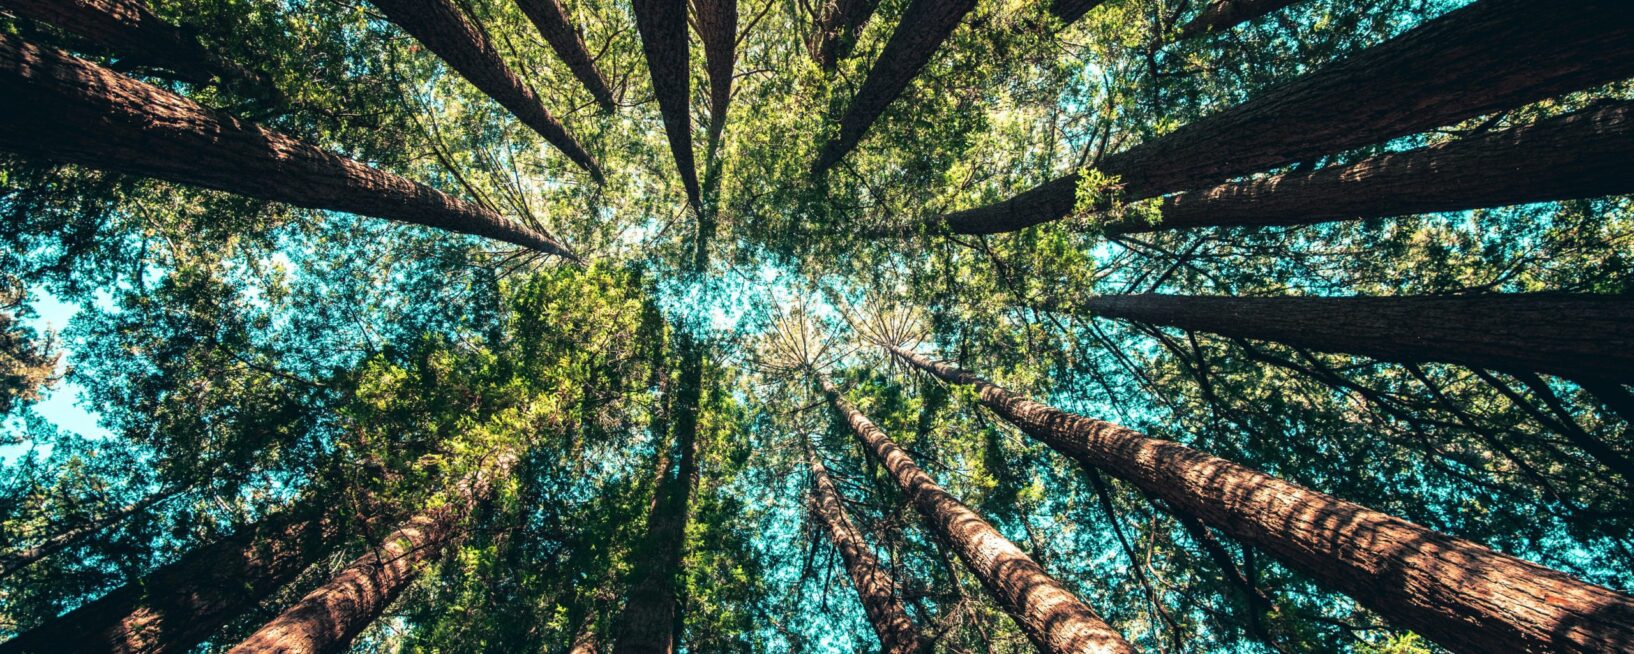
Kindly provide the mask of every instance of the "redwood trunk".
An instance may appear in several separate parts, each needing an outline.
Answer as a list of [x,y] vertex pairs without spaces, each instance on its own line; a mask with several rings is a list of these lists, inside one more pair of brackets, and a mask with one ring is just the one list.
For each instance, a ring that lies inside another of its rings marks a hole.
[[595,67],[587,48],[580,34],[568,20],[566,9],[559,0],[516,0],[517,4],[539,31],[541,35],[578,80],[588,89],[598,104],[606,111],[612,111],[615,107],[613,96],[605,80]]
[[1070,414],[1011,393],[970,372],[893,347],[894,355],[951,383],[975,386],[981,402],[1006,420],[1065,455],[1119,477],[1209,525],[1279,557],[1286,564],[1351,597],[1397,624],[1458,652],[1613,652],[1634,649],[1634,598],[1350,502],[1319,493],[1174,443],[1150,438],[1118,425]]
[[887,469],[931,529],[947,542],[1040,651],[1049,654],[1089,652],[1133,654],[1135,650],[1099,616],[976,513],[944,490],[878,427],[842,397],[832,383],[823,380],[823,389],[833,407],[844,418],[863,447]]
[[[1135,200],[1204,187],[1238,176],[1379,142],[1634,75],[1634,5],[1622,0],[1481,0],[1425,24],[1390,41],[1263,92],[1253,99],[1100,161],[1098,170],[1120,179],[1119,197]],[[931,219],[938,226],[964,235],[1010,232],[1064,217],[1074,210],[1078,175],[1074,173],[1046,183],[1004,201]]]
[[813,58],[825,72],[833,72],[837,67],[838,62],[848,56],[864,26],[876,10],[879,0],[825,0],[817,11],[813,32],[808,42],[808,50]]
[[1185,40],[1210,33],[1226,31],[1239,24],[1251,21],[1279,10],[1300,0],[1213,0],[1191,21],[1181,28],[1177,40]]
[[1077,21],[1090,10],[1102,4],[1105,0],[1052,0],[1049,9],[1050,13],[1060,19],[1063,24],[1069,25]]
[[10,35],[0,35],[0,116],[0,147],[28,156],[104,170],[147,176],[301,206],[380,217],[500,240],[578,261],[571,251],[547,235],[500,216],[491,211],[248,122],[209,109],[180,96],[121,75],[53,49],[35,46]]
[[893,34],[840,121],[837,134],[822,146],[813,168],[814,174],[820,175],[836,164],[859,143],[866,132],[887,106],[902,94],[975,4],[975,0],[911,0]]
[[485,33],[448,0],[370,0],[385,16],[446,63],[479,90],[496,101],[586,171],[598,182],[603,181],[602,171],[597,163],[550,113],[544,108],[536,94],[507,67]]
[[652,80],[652,85],[664,123],[667,137],[689,202],[695,207],[701,207],[699,187],[692,144],[692,126],[689,107],[690,95],[690,71],[686,0],[632,0],[636,21]]
[[1254,226],[1297,225],[1366,218],[1387,217],[1634,193],[1634,103],[1621,102],[1540,121],[1534,124],[1414,150],[1371,157],[1354,164],[1233,183],[1164,198],[1159,224],[1133,220],[1106,225],[1105,231],[1112,234],[1216,226]]
[[713,166],[712,161],[724,129],[731,96],[736,53],[738,10],[736,0],[692,0],[693,9],[699,35],[704,47],[705,63],[710,83],[710,116],[706,144],[706,166]]
[[72,545],[95,533],[132,515],[144,511],[148,508],[175,495],[178,491],[171,490],[159,493],[111,512],[97,519],[91,520],[55,535],[40,544],[22,551],[0,555],[0,580],[21,569],[35,562]]
[[819,519],[840,554],[870,623],[880,640],[883,652],[887,654],[916,654],[921,651],[916,631],[897,595],[897,585],[850,520],[844,508],[843,499],[829,477],[825,467],[817,455],[808,449],[806,453],[813,480],[811,504],[813,514]]

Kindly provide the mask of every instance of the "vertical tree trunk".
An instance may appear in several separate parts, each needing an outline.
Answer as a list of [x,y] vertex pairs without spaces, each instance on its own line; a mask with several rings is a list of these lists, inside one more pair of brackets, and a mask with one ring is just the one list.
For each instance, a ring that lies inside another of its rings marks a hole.
[[598,164],[544,107],[534,91],[525,84],[505,64],[485,33],[448,0],[370,0],[387,18],[435,54],[479,90],[492,98],[585,170],[599,183],[603,181],[603,174]]
[[896,583],[868,546],[862,535],[851,522],[845,510],[842,497],[832,482],[821,460],[808,446],[806,455],[812,476],[811,512],[824,527],[842,559],[870,623],[880,640],[882,652],[886,654],[917,654],[920,650],[917,632],[898,597]]
[[817,9],[814,18],[813,31],[808,40],[808,50],[813,59],[826,72],[832,73],[840,60],[848,57],[863,27],[877,9],[878,0],[824,0]]
[[1176,40],[1185,40],[1210,33],[1225,31],[1239,24],[1251,21],[1279,10],[1300,0],[1212,0],[1196,17],[1181,28]]
[[830,381],[823,379],[823,389],[834,409],[844,418],[863,447],[887,469],[931,529],[952,546],[962,560],[1041,652],[1052,654],[1088,652],[1131,653],[1136,651],[1092,610],[971,509],[945,491],[878,427],[845,400]]
[[160,492],[94,519],[56,534],[40,544],[21,551],[0,554],[0,580],[17,571],[43,558],[72,545],[93,534],[132,515],[139,513],[158,503],[176,495],[179,490],[169,490]]
[[1102,4],[1105,0],[1052,0],[1049,9],[1050,13],[1060,19],[1064,25],[1069,25],[1080,19],[1090,10]]
[[664,121],[666,133],[689,202],[695,207],[701,206],[699,187],[692,144],[692,123],[690,113],[690,71],[686,0],[632,0],[637,24],[652,80],[653,89]]
[[[1243,103],[1106,158],[1095,167],[1104,174],[1119,177],[1119,192],[1106,194],[1134,200],[1203,187],[1236,176],[1375,143],[1634,75],[1634,5],[1621,0],[1477,0],[1392,40],[1265,91]],[[1074,172],[997,203],[931,218],[932,225],[966,235],[1013,231],[1064,217],[1074,210],[1079,175]]]
[[1119,477],[1209,525],[1279,557],[1286,564],[1351,597],[1396,623],[1456,652],[1614,652],[1634,648],[1634,598],[1350,502],[1319,493],[1174,443],[1150,438],[1121,426],[1071,414],[1014,394],[969,372],[892,346],[894,356],[951,383],[974,386],[983,405],[1057,451]]
[[1618,102],[1523,126],[1409,151],[1375,156],[1353,164],[1226,184],[1164,198],[1161,221],[1155,224],[1133,219],[1106,225],[1105,232],[1115,234],[1213,226],[1303,225],[1340,220],[1397,216],[1634,193],[1634,103]]
[[31,157],[156,178],[296,205],[380,217],[496,239],[578,261],[569,249],[546,234],[404,178],[328,152],[285,135],[206,108],[180,96],[121,75],[53,49],[35,46],[10,35],[0,35],[0,116],[0,147]]
[[836,164],[859,143],[866,132],[887,106],[902,94],[975,4],[975,0],[911,0],[894,32],[840,121],[837,134],[822,146],[813,167],[813,174],[820,175]]
[[724,128],[731,96],[735,62],[738,24],[737,0],[691,0],[698,33],[704,47],[705,62],[710,82],[710,120],[708,126],[706,144],[706,166],[711,166]]
[[566,10],[559,0],[516,0],[517,4],[540,32],[542,36],[573,74],[591,93],[598,104],[605,111],[613,111],[615,107],[612,94],[605,80],[596,68],[580,34],[568,20]]

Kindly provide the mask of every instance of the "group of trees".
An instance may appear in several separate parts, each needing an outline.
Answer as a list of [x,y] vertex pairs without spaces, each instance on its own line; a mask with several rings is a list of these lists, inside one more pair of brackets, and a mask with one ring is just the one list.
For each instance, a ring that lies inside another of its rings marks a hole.
[[215,0],[0,0],[0,653],[450,651],[1300,652],[1617,652],[1634,642],[1634,201],[1634,6],[1611,0],[744,0],[392,0],[250,3]]

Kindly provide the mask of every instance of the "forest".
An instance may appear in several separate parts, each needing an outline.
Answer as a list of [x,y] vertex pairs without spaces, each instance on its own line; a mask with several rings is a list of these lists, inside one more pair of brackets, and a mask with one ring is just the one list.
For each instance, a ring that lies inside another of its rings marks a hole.
[[0,654],[368,653],[687,654],[1634,653],[1634,1],[1608,0],[0,0]]

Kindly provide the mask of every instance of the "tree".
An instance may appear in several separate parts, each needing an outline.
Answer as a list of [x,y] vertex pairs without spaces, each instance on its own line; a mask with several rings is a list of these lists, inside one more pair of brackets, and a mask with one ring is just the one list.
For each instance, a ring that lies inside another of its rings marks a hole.
[[695,207],[702,206],[692,144],[692,125],[689,108],[690,92],[690,53],[687,31],[687,5],[685,0],[633,0],[636,21],[652,82],[653,91],[657,99],[671,150],[689,202]]
[[[19,319],[28,314],[23,289],[15,286],[15,280],[0,276],[0,417],[5,416],[21,404],[38,400],[42,391],[50,386],[56,378],[60,355],[54,352],[50,338],[43,339]],[[0,565],[0,578],[9,566]]]
[[174,489],[154,494],[138,501],[108,512],[97,518],[55,534],[36,545],[19,551],[0,553],[0,580],[28,565],[64,549],[104,528],[116,523],[134,514],[147,510],[156,504],[175,496],[180,490]]
[[1251,21],[1277,11],[1299,0],[1211,0],[1192,20],[1182,26],[1176,40],[1185,40],[1212,33],[1225,31],[1239,24]]
[[[705,62],[710,84],[709,120],[706,139],[706,162],[713,162],[724,128],[731,97],[738,36],[738,10],[736,0],[690,0],[696,28],[704,45]],[[706,167],[713,167],[714,163],[706,163]]]
[[1049,7],[1050,13],[1059,19],[1064,24],[1070,25],[1080,19],[1090,10],[1101,4],[1105,0],[1052,0]]
[[828,0],[819,5],[813,17],[812,30],[807,40],[807,46],[811,57],[825,72],[832,73],[840,60],[848,57],[858,36],[877,8],[877,0]]
[[613,96],[605,80],[597,70],[580,34],[568,20],[566,10],[559,0],[516,0],[517,4],[537,28],[540,33],[556,54],[568,67],[575,77],[588,89],[604,111],[613,111],[615,107]]

